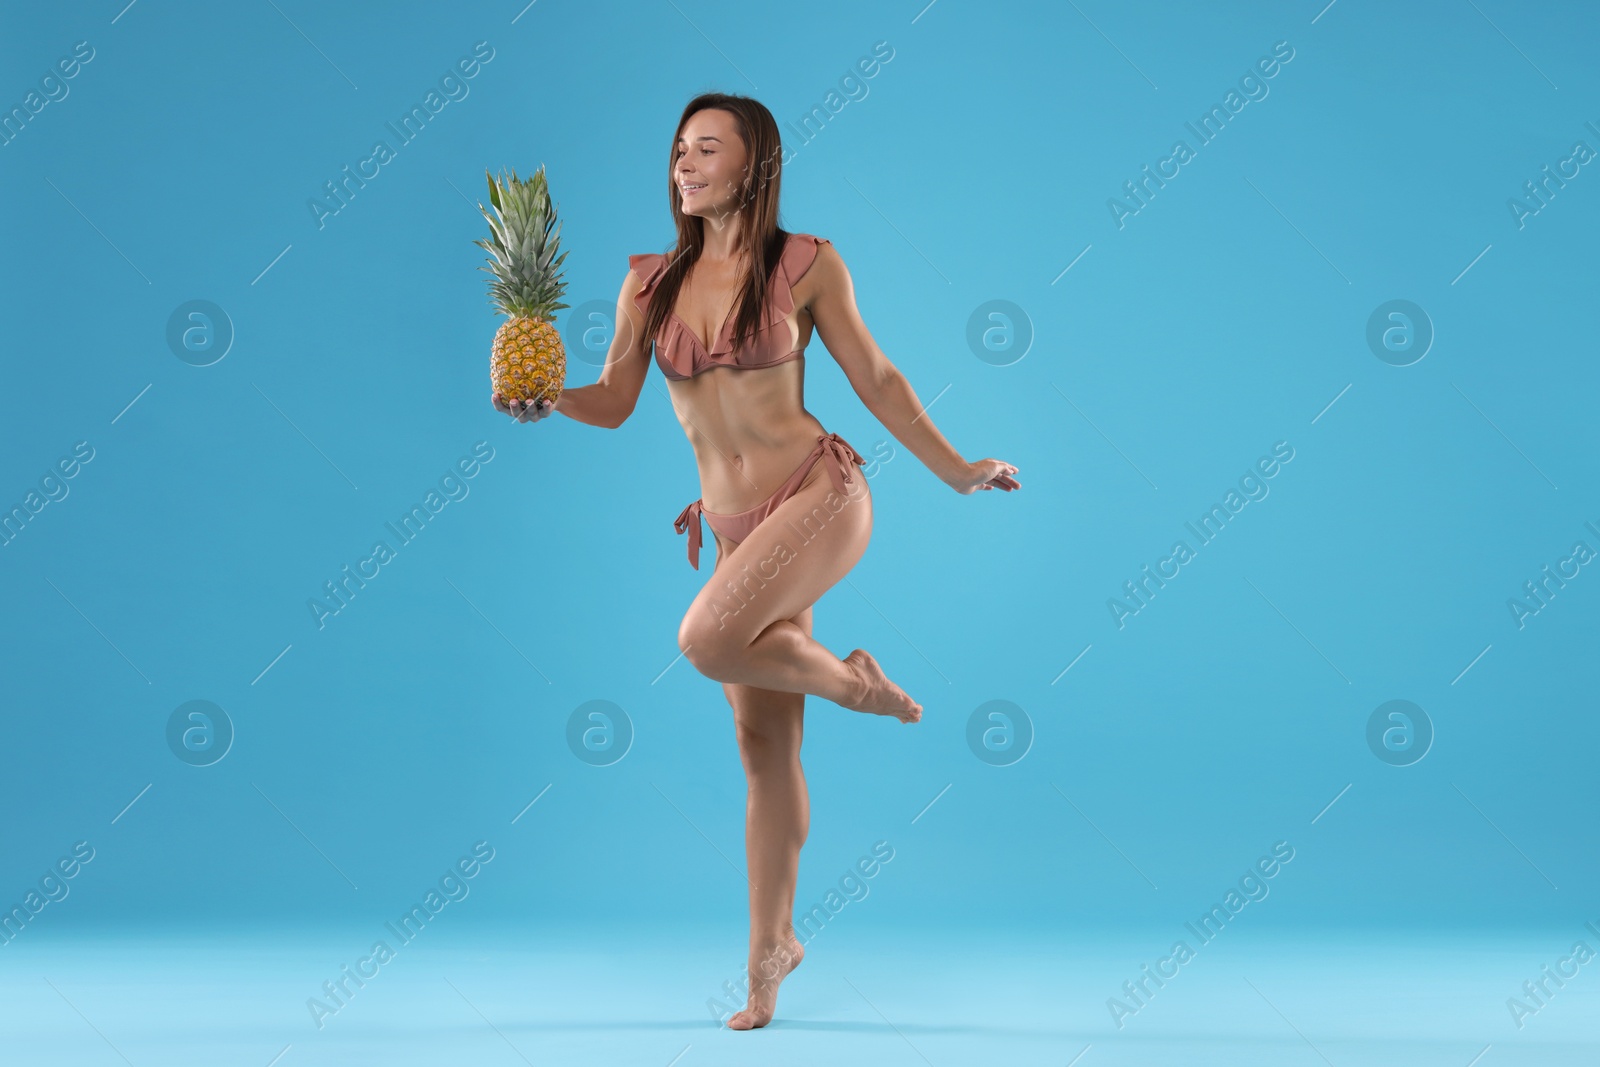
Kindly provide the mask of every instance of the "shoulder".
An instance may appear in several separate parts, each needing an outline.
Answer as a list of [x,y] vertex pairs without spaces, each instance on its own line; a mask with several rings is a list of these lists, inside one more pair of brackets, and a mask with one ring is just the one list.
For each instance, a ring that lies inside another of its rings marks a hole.
[[668,261],[666,255],[659,253],[630,254],[627,258],[630,270],[647,282],[663,271]]
[[623,299],[632,298],[635,304],[642,307],[652,294],[670,262],[666,254],[658,253],[641,253],[628,255],[629,272],[623,282]]
[[807,257],[814,256],[823,246],[831,246],[829,239],[814,234],[802,232],[790,232],[787,237],[787,251],[792,254],[804,253]]
[[805,233],[791,234],[788,253],[793,269],[790,277],[797,282],[802,276],[824,289],[848,280],[848,272],[841,256],[832,242],[827,238]]
[[813,234],[797,233],[791,234],[786,255],[790,283],[794,291],[796,303],[810,308],[819,300],[841,292],[848,292],[851,284],[849,275],[842,258],[830,240]]
[[783,263],[792,285],[815,266],[820,265],[830,268],[840,263],[838,255],[829,239],[812,234],[792,231],[788,236],[783,255]]

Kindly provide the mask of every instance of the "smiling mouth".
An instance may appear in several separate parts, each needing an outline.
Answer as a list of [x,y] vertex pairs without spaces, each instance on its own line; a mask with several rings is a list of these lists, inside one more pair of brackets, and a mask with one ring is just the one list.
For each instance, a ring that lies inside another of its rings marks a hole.
[[683,195],[687,196],[702,190],[706,187],[704,184],[684,184],[679,187]]

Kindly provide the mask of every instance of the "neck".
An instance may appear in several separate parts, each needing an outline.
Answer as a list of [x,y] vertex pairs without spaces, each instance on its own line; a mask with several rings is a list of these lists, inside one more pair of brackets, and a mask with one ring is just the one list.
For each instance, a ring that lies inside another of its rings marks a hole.
[[737,213],[724,216],[703,217],[701,258],[712,262],[723,262],[731,260],[739,254],[742,237],[741,216]]

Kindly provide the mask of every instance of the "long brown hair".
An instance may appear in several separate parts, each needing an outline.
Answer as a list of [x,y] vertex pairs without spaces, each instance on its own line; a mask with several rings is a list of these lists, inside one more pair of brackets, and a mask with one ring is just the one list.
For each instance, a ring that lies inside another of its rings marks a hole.
[[704,219],[681,212],[681,200],[675,178],[678,141],[690,116],[704,109],[721,109],[731,113],[750,160],[736,211],[740,218],[740,246],[761,269],[747,271],[734,310],[734,343],[736,347],[759,331],[770,278],[782,254],[789,233],[777,227],[782,158],[780,131],[768,109],[752,97],[708,92],[691,99],[682,114],[669,151],[668,183],[669,205],[678,238],[665,272],[648,302],[644,336],[653,340],[670,314],[684,280],[704,248]]

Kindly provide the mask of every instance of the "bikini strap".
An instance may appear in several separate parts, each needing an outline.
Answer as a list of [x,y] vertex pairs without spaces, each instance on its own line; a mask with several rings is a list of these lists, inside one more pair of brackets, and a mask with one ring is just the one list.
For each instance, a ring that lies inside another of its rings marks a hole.
[[643,314],[647,313],[649,301],[668,264],[665,254],[656,253],[630,254],[628,260],[630,269],[639,275],[643,284],[634,298],[635,307]]
[[687,553],[688,559],[694,569],[698,570],[699,553],[702,546],[703,532],[701,518],[703,507],[702,500],[697,499],[683,510],[673,523],[677,533],[688,532],[688,544]]
[[864,465],[865,461],[853,447],[836,433],[829,433],[819,439],[819,447],[829,453],[838,462],[826,464],[834,488],[842,494],[847,494],[844,483],[852,481],[851,465]]

